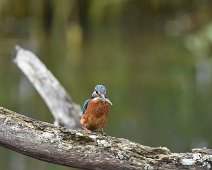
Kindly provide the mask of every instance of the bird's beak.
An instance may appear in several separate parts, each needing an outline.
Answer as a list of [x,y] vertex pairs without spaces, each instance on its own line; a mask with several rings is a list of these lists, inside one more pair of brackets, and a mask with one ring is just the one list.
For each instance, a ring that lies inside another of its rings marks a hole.
[[105,100],[106,99],[104,94],[100,94],[100,97],[104,99]]
[[111,101],[107,98],[106,99],[106,100],[109,104],[113,105]]
[[107,98],[106,98],[104,94],[101,94],[101,97],[110,104],[113,105],[111,101]]

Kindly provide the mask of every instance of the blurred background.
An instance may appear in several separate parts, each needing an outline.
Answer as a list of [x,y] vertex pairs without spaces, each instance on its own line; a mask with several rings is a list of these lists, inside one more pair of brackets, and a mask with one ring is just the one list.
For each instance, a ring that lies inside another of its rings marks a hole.
[[[42,121],[53,122],[53,118],[43,101],[23,74],[12,62],[15,52],[14,48],[16,44],[34,52],[46,65],[60,81],[74,100],[82,106],[84,102],[91,94],[96,84],[104,84],[107,88],[108,96],[114,104],[111,109],[110,116],[106,126],[105,131],[108,135],[126,138],[144,145],[155,146],[166,146],[173,152],[185,152],[194,147],[205,147],[212,148],[212,47],[212,1],[206,0],[105,0],[0,0],[0,105],[28,116]],[[1,168],[7,170],[66,170],[70,168],[39,161],[8,150],[1,147],[0,152]]]

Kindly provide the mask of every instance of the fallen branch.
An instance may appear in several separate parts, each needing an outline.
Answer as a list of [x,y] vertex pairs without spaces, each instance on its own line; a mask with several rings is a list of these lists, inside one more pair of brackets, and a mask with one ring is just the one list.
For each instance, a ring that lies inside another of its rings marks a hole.
[[18,46],[16,46],[16,49],[17,53],[14,62],[26,76],[41,96],[44,100],[51,112],[54,117],[55,121],[54,124],[74,129],[77,129],[81,127],[80,123],[79,122],[80,110],[81,112],[80,106],[73,102],[71,98],[60,83],[59,82],[54,76],[39,59],[38,57],[33,54],[33,53]]
[[210,169],[212,165],[212,150],[208,149],[193,149],[191,153],[172,153],[166,148],[159,147],[155,148],[141,145],[122,138],[116,138],[108,136],[103,136],[93,133],[87,133],[82,130],[73,130],[62,127],[58,127],[51,124],[35,120],[6,109],[1,107],[0,108],[0,145],[20,153],[45,161],[72,167],[87,169],[131,169]]

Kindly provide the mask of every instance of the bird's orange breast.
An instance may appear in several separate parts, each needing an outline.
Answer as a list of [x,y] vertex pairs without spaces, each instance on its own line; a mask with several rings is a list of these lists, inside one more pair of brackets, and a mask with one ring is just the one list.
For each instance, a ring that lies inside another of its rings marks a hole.
[[88,104],[87,108],[80,121],[81,123],[86,129],[91,130],[98,130],[103,128],[105,124],[108,117],[109,109],[109,103],[106,101],[99,99],[91,99]]

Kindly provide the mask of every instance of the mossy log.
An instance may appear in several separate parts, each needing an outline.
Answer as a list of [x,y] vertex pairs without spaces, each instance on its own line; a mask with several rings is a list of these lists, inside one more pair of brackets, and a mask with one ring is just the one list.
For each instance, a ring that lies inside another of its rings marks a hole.
[[193,149],[191,153],[171,153],[170,150],[164,147],[151,147],[132,142],[126,139],[107,136],[103,136],[97,133],[91,133],[81,130],[73,130],[62,127],[55,126],[52,124],[40,121],[34,120],[30,118],[1,107],[0,108],[0,145],[9,149],[37,159],[67,166],[85,169],[105,169],[110,170],[135,169],[210,169],[212,165],[212,150],[208,149]]

